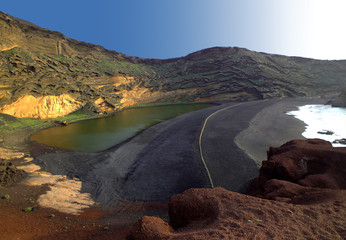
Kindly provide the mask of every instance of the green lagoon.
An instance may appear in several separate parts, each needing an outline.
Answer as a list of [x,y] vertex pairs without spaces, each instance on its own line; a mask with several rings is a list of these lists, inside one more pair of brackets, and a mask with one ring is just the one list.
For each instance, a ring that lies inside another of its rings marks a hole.
[[59,126],[46,129],[40,131],[31,136],[31,140],[51,146],[60,148],[66,150],[89,152],[97,152],[104,151],[134,136],[141,131],[160,122],[164,121],[185,113],[213,106],[209,104],[180,104],[178,105],[171,105],[137,108],[128,108],[109,117],[82,121],[65,126]]

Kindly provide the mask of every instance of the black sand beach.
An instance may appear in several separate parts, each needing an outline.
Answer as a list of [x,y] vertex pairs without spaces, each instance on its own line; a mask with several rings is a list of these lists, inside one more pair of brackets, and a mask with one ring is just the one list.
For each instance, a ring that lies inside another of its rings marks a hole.
[[298,106],[313,104],[326,104],[329,100],[321,98],[291,98],[278,101],[271,105],[262,109],[256,115],[250,122],[248,127],[236,136],[235,141],[238,147],[248,154],[251,159],[255,160],[260,167],[262,161],[267,158],[266,152],[270,146],[278,146],[292,139],[305,139],[301,134],[305,131],[305,123],[292,116],[287,115],[286,112],[297,110]]
[[[214,112],[238,103],[225,103],[221,105],[182,115],[149,128],[130,140],[106,152],[100,153],[80,153],[76,152],[52,153],[39,156],[36,160],[45,170],[55,174],[62,174],[72,178],[76,177],[82,180],[82,191],[91,193],[93,199],[105,206],[110,206],[117,200],[159,201],[168,199],[173,195],[190,188],[210,187],[210,182],[204,166],[201,160],[198,141],[202,127],[206,118]],[[303,123],[291,116],[286,115],[285,112],[295,110],[296,106],[308,104],[328,102],[326,99],[294,99],[272,100],[249,102],[233,107],[228,108],[210,118],[205,128],[202,138],[202,152],[215,186],[220,186],[230,190],[240,192],[244,191],[249,181],[258,175],[258,171],[261,160],[265,159],[264,155],[269,146],[276,146],[284,143],[287,139],[302,138],[301,134],[304,130]]]

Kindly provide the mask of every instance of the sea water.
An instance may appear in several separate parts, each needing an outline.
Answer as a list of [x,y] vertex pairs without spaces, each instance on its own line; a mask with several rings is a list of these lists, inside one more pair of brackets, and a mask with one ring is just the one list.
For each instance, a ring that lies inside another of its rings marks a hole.
[[[333,107],[330,105],[307,105],[303,106],[299,106],[297,111],[291,111],[286,114],[291,115],[302,121],[306,124],[305,131],[301,134],[306,138],[318,138],[326,140],[330,142],[333,144],[334,147],[346,147],[346,145],[336,143],[332,143],[336,139],[346,138],[346,108]],[[325,132],[330,131],[334,133],[329,135],[318,133],[319,132]]]

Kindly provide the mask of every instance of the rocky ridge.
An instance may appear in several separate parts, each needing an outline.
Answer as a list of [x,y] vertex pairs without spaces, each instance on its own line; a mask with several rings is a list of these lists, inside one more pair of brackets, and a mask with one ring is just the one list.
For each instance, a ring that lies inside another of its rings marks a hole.
[[[0,13],[0,98],[0,107],[6,110],[6,105],[13,104],[21,98],[32,96],[36,98],[48,96],[72,97],[78,104],[74,107],[79,108],[89,102],[97,105],[104,111],[120,109],[130,105],[157,102],[167,103],[174,102],[191,102],[225,100],[244,100],[304,96],[313,96],[339,91],[346,88],[346,61],[325,61],[294,57],[289,57],[255,52],[240,48],[223,48],[219,47],[202,50],[188,55],[184,57],[164,60],[139,58],[129,56],[94,45],[71,39],[58,32],[51,31],[12,17],[4,13]],[[44,111],[52,111],[38,114],[32,113],[32,117],[56,116],[55,108],[47,107],[38,107]],[[70,111],[60,113],[64,115]],[[20,118],[20,114],[14,115]],[[16,108],[17,104],[11,106]]]

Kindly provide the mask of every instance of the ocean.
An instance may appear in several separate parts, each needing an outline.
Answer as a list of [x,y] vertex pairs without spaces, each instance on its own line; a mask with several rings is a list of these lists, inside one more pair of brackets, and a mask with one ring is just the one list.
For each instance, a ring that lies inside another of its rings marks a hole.
[[[346,108],[333,107],[330,105],[306,105],[304,106],[299,106],[298,109],[299,110],[287,112],[288,115],[291,115],[298,119],[302,121],[306,124],[305,131],[301,134],[306,138],[318,138],[326,140],[332,143],[333,147],[346,147],[346,145],[332,142],[338,139],[346,138]],[[329,134],[322,134],[327,133]]]

